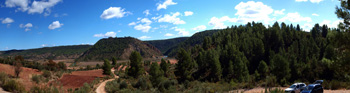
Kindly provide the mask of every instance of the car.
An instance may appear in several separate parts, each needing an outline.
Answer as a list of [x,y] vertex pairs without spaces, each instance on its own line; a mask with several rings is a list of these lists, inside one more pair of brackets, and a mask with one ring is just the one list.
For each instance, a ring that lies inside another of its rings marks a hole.
[[285,92],[288,93],[300,93],[304,88],[305,90],[306,84],[304,83],[294,83],[294,84],[289,87],[290,88],[285,89]]
[[323,91],[324,91],[322,86],[320,85],[322,84],[310,84],[300,93],[323,93]]
[[322,85],[323,81],[324,80],[317,80],[312,84],[318,84]]

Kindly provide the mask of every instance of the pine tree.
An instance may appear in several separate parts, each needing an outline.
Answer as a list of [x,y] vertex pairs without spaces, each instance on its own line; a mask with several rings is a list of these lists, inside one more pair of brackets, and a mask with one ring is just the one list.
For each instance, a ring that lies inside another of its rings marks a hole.
[[106,75],[110,75],[111,73],[111,66],[110,62],[106,59],[104,60],[103,69],[103,74]]
[[117,61],[116,57],[113,57],[112,60],[112,66],[114,67],[116,65]]
[[163,59],[161,59],[161,63],[160,64],[161,70],[163,70],[164,74],[164,76],[166,76],[169,68],[169,64]]
[[160,67],[157,63],[152,63],[151,65],[150,72],[151,73],[149,73],[151,77],[150,78],[151,81],[153,86],[156,87],[158,86],[161,81],[161,80],[163,76],[163,72]]
[[192,74],[196,71],[196,64],[192,59],[191,54],[189,53],[185,50],[181,48],[177,55],[176,60],[177,58],[178,62],[176,65],[175,75],[178,77],[178,81],[181,82],[193,80]]
[[139,52],[133,51],[130,56],[129,58],[130,62],[130,68],[128,70],[128,75],[134,77],[134,78],[138,78],[139,76],[143,74],[144,70],[143,69],[142,63],[141,60],[142,62],[142,57]]

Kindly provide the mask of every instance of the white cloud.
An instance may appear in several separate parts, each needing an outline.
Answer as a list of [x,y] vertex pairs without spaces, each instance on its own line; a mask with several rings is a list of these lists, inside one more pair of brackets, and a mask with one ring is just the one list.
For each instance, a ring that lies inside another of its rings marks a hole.
[[17,9],[24,11],[28,9],[28,6],[29,0],[6,0],[5,2],[5,6],[8,7],[12,8],[17,6],[21,7]]
[[61,0],[46,0],[38,1],[34,0],[31,4],[30,0],[6,0],[5,5],[7,7],[13,8],[18,6],[19,7],[18,10],[24,11],[22,12],[28,11],[29,14],[39,13],[40,14],[44,12],[46,13],[43,15],[47,16],[51,13],[51,9],[49,9],[57,4],[58,3],[63,1]]
[[49,44],[43,44],[40,46],[45,47],[49,46],[47,45]]
[[171,0],[167,0],[161,4],[157,4],[158,6],[157,5],[157,10],[163,9],[167,9],[167,6],[172,5],[176,5],[178,3],[176,3]]
[[309,17],[303,17],[297,12],[293,13],[289,13],[284,17],[278,20],[278,21],[283,22],[287,21],[294,22],[300,22],[304,21],[308,22],[312,22],[312,19]]
[[324,0],[310,0],[311,3],[318,3]]
[[304,29],[302,30],[305,30],[307,32],[311,31],[309,30],[314,26],[309,23],[305,23],[305,24],[300,27]]
[[127,25],[131,26],[136,25],[136,22],[132,22]]
[[193,12],[189,11],[186,11],[184,12],[185,16],[189,16],[193,15]]
[[231,18],[227,16],[224,16],[220,18],[214,17],[212,17],[208,24],[211,26],[214,26],[213,29],[222,29],[227,27],[228,26],[224,25],[224,22],[237,22],[237,19],[235,18]]
[[138,38],[141,39],[148,39],[152,37],[147,36],[142,36]]
[[281,9],[283,10],[275,10],[273,16],[284,15],[284,13],[285,9]]
[[181,14],[178,12],[174,13],[172,13],[172,15],[167,14],[163,15],[165,16],[160,18],[159,17],[158,22],[166,22],[171,23],[176,25],[181,24],[185,24],[187,23],[176,16],[179,16]]
[[8,18],[6,18],[2,20],[2,24],[9,24],[14,22],[14,20],[10,18],[6,17]]
[[201,25],[199,26],[198,26],[194,28],[191,29],[195,31],[201,30],[205,30],[206,28],[206,26],[205,25]]
[[103,12],[100,17],[100,18],[105,19],[117,18],[121,18],[128,14],[132,14],[131,13],[127,11],[123,11],[126,9],[121,9],[121,7],[111,7],[107,9],[103,11]]
[[173,29],[178,32],[179,35],[185,36],[189,36],[191,34],[187,31],[185,30],[187,29],[174,27],[170,29]]
[[[318,3],[324,0],[310,0],[311,3]],[[294,0],[297,2],[307,2],[309,0]]]
[[309,0],[307,0],[294,0],[297,2],[305,2]]
[[152,27],[148,25],[138,24],[140,25],[136,25],[134,28],[135,30],[139,30],[143,32],[148,32],[151,28]]
[[29,28],[34,26],[30,23],[28,23],[24,25],[22,24],[20,24],[20,28]]
[[328,20],[324,20],[320,23],[321,27],[322,25],[326,25],[330,28],[338,28],[338,26],[339,22],[343,22],[343,20],[338,20],[331,22],[333,21]]
[[314,13],[311,15],[316,16],[320,16],[318,14]]
[[58,3],[62,1],[63,0],[48,0],[47,2],[45,1],[34,1],[32,4],[28,9],[28,13],[30,14],[39,13],[39,14],[43,13],[44,9],[47,13],[49,13],[52,11],[49,9]]
[[116,35],[117,33],[112,31],[110,32],[106,32],[105,34],[99,33],[101,34],[94,34],[94,37],[116,37]]
[[[135,31],[136,30],[139,30],[143,32],[148,32],[152,27],[149,25],[153,22],[147,18],[143,18],[141,19],[141,18],[137,20],[141,20],[139,21],[135,23],[136,22],[129,23],[130,27],[131,25],[135,25],[137,26],[134,26]],[[142,23],[144,24],[139,24],[137,25],[137,23]]]
[[239,4],[235,6],[235,8],[237,11],[235,15],[238,15],[237,22],[244,23],[244,24],[248,22],[255,21],[260,21],[265,23],[266,24],[267,24],[274,20],[274,19],[269,18],[269,16],[272,12],[273,14],[273,9],[269,6],[265,5],[261,2],[247,1],[249,2],[243,3],[245,2],[240,2]]
[[64,25],[62,24],[58,21],[55,21],[51,24],[50,24],[48,28],[51,30],[58,28],[59,28]]
[[152,14],[149,13],[149,10],[145,10],[143,13],[147,16]]
[[167,37],[173,36],[175,35],[168,33],[167,33],[163,36],[169,36]]
[[30,28],[34,26],[30,23],[26,23],[28,24],[23,25],[25,24],[20,24],[19,27],[21,28],[25,28],[25,30],[26,32],[32,30]]

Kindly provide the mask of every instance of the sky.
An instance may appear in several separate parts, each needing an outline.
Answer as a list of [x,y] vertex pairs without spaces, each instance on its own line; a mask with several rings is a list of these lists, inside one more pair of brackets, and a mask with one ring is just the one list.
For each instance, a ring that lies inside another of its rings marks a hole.
[[304,31],[309,31],[314,24],[318,23],[322,25],[325,24],[329,27],[336,27],[340,21],[335,14],[335,7],[340,5],[338,0],[241,0],[243,1],[235,0],[0,0],[0,50],[25,49],[69,45],[81,45],[88,44],[92,45],[102,38],[113,37],[124,37],[129,36],[137,38],[141,40],[153,40],[166,39],[178,37],[190,36],[201,31],[213,29],[222,29],[234,25],[242,25],[253,21],[262,23],[267,27],[276,22],[283,22],[294,25],[299,24]]

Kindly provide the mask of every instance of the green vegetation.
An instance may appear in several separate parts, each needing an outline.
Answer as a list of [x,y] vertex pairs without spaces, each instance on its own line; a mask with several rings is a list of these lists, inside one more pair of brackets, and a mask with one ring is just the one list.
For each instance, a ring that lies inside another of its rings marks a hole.
[[20,83],[14,79],[11,79],[6,73],[2,72],[0,74],[0,87],[1,87],[6,91],[17,93],[21,93],[25,92],[24,86]]
[[145,42],[146,42],[152,45],[158,49],[163,53],[164,53],[170,49],[171,48],[184,41],[188,39],[190,37],[180,37],[176,38],[162,40],[158,40],[144,41]]
[[144,73],[144,71],[142,63],[142,57],[140,53],[135,51],[133,51],[130,56],[129,58],[130,62],[130,67],[127,72],[128,72],[128,75],[134,77],[134,78],[138,78],[140,76]]
[[162,55],[160,51],[158,49],[147,43],[139,40],[135,38],[130,37],[120,38],[113,38],[109,37],[111,38],[105,38],[100,40],[93,46],[88,50],[80,57],[76,60],[83,61],[90,61],[92,60],[97,61],[107,59],[111,59],[115,57],[118,59],[128,59],[129,57],[130,52],[135,51],[136,51],[140,52],[141,56],[147,58],[149,58],[153,56],[160,56]]
[[110,63],[106,58],[104,61],[104,63],[102,68],[103,70],[103,74],[106,75],[111,75],[112,74],[111,69],[112,67]]
[[74,45],[72,46],[63,46],[51,47],[47,47],[35,49],[21,50],[17,50],[1,51],[0,56],[1,57],[5,57],[12,56],[12,57],[20,55],[24,57],[22,58],[29,59],[59,59],[59,57],[66,57],[66,59],[69,58],[76,58],[76,55],[80,55],[91,47],[91,45]]

